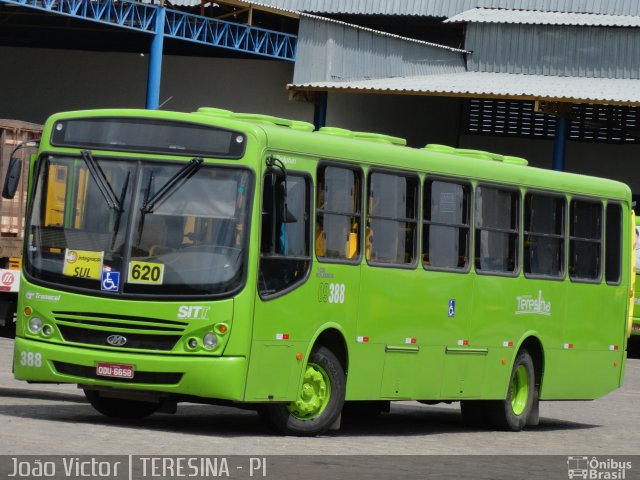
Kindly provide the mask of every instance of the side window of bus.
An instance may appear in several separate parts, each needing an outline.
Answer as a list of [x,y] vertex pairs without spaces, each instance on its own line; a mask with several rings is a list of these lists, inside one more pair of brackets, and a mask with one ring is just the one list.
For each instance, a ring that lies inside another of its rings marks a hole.
[[546,195],[528,192],[525,196],[524,211],[524,256],[523,261],[525,276],[531,275],[536,276],[547,276],[557,278],[562,277],[564,273],[564,233],[565,201],[564,197]]
[[445,269],[466,270],[469,264],[470,220],[470,199],[471,185],[440,180],[426,179],[424,190],[423,250],[422,255],[423,267],[427,269]]
[[316,255],[319,259],[357,261],[360,254],[360,249],[361,183],[361,175],[360,171],[342,167],[321,165],[318,170],[317,203],[317,211],[315,245]]
[[608,203],[606,208],[605,253],[605,279],[608,284],[617,284],[621,281],[622,239],[622,230],[623,226],[622,219],[622,210],[620,205],[615,203]]
[[419,179],[416,177],[378,172],[371,172],[368,179],[367,201],[368,209],[366,233],[366,258],[368,262],[396,265],[408,265],[413,264],[416,257],[417,236],[418,188]]
[[518,230],[519,192],[514,190],[509,190],[497,187],[478,186],[476,190],[476,217],[475,240],[475,267],[478,271],[490,273],[515,273],[518,265],[518,256],[519,234]]
[[261,254],[258,290],[263,298],[283,291],[303,281],[306,277],[311,264],[310,249],[310,221],[311,191],[309,178],[289,172],[285,178],[281,173],[269,172],[265,175],[263,188]]
[[569,270],[571,280],[593,281],[600,279],[601,265],[602,207],[601,202],[582,200],[572,200],[570,206],[570,225]]

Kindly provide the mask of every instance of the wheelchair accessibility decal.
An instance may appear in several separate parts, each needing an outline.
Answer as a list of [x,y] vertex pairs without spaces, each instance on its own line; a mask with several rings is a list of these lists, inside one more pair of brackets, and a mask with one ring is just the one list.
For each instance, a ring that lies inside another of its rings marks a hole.
[[102,271],[101,282],[101,291],[117,292],[119,290],[120,276],[120,272],[106,271]]

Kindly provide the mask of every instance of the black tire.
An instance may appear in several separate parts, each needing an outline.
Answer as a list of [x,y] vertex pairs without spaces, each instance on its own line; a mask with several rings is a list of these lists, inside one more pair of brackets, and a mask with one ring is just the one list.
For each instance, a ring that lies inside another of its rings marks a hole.
[[529,353],[523,349],[518,354],[513,366],[506,398],[505,400],[491,401],[486,402],[486,418],[488,426],[497,429],[511,431],[520,431],[526,426],[536,395],[534,362]]
[[105,416],[113,418],[130,419],[140,419],[148,416],[156,412],[160,407],[160,403],[105,397],[100,395],[100,392],[92,390],[84,390],[85,396],[94,409]]
[[470,428],[482,428],[486,427],[486,417],[485,419],[486,411],[485,406],[486,402],[481,400],[464,400],[460,402],[462,418],[465,425]]
[[305,373],[311,365],[315,369],[321,369],[326,375],[329,386],[329,397],[325,407],[316,415],[306,418],[301,414],[296,414],[293,410],[294,402],[286,404],[278,403],[263,405],[258,411],[263,421],[271,430],[284,435],[307,436],[321,435],[331,428],[339,419],[344,404],[345,390],[345,376],[343,367],[338,359],[328,348],[321,346],[313,349],[310,355]]

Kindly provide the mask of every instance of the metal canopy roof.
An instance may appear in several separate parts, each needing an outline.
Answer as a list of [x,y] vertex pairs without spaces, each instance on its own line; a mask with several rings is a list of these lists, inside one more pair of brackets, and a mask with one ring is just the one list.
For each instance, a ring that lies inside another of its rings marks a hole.
[[487,23],[520,24],[563,25],[614,27],[640,27],[640,17],[636,16],[562,12],[554,12],[484,8],[473,8],[448,19],[443,23]]
[[[222,2],[239,1],[245,4],[253,4],[257,6],[267,6],[285,11],[314,13],[321,14],[341,14],[434,17],[446,18],[476,7],[545,11],[576,12],[599,14],[632,15],[640,15],[640,2],[636,0],[221,0]],[[176,0],[197,2],[200,0]]]
[[481,98],[480,97],[558,101],[562,102],[640,105],[640,80],[601,78],[585,78],[481,72],[461,72],[448,74],[408,77],[397,77],[336,82],[315,82],[287,85],[288,89],[296,91],[323,91],[441,96]]

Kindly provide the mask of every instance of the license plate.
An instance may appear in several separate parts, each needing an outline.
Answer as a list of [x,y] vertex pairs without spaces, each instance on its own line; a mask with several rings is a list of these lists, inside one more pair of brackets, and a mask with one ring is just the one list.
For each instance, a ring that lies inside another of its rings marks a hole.
[[129,379],[134,379],[134,367],[131,365],[118,364],[98,362],[96,366],[96,373],[98,376],[118,378]]

